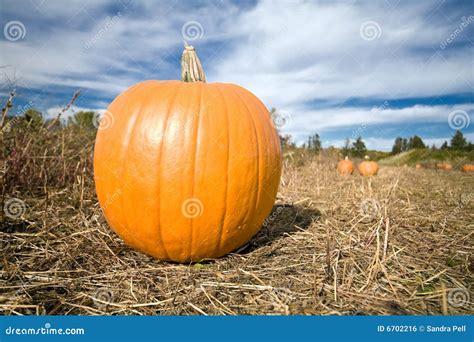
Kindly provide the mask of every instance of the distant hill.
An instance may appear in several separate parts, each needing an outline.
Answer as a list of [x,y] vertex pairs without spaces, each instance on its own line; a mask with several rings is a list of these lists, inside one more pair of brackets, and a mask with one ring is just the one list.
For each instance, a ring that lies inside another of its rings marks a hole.
[[418,163],[431,162],[449,162],[456,168],[464,164],[473,163],[474,159],[474,151],[469,152],[465,151],[451,150],[442,150],[420,149],[413,149],[408,151],[384,158],[379,161],[380,165],[395,166],[402,166],[404,165],[413,166]]

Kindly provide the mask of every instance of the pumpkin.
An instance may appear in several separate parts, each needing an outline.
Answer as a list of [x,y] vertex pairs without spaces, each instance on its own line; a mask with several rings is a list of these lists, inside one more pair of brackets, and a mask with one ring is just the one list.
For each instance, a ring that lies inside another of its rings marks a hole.
[[[281,151],[279,138],[267,108],[255,95],[240,86],[222,83],[207,83],[198,57],[193,47],[186,45],[182,57],[182,81],[160,81],[150,80],[139,83],[121,93],[110,105],[101,120],[96,139],[94,155],[94,174],[98,199],[110,227],[131,247],[159,259],[180,262],[198,261],[207,258],[218,258],[244,245],[258,232],[274,204],[281,174]],[[103,125],[108,116],[109,124]]]
[[466,164],[462,166],[462,171],[465,172],[474,172],[474,164]]
[[416,164],[415,168],[417,169],[421,169],[422,167],[422,165],[420,164]]
[[372,176],[377,175],[378,169],[378,164],[374,161],[370,161],[368,156],[365,156],[365,161],[361,162],[358,166],[359,173],[363,176]]
[[437,169],[446,170],[452,170],[452,165],[448,163],[437,163],[436,166]]
[[344,160],[340,160],[337,165],[337,170],[340,174],[345,175],[350,175],[353,173],[354,169],[353,163],[348,158],[348,156],[346,156]]

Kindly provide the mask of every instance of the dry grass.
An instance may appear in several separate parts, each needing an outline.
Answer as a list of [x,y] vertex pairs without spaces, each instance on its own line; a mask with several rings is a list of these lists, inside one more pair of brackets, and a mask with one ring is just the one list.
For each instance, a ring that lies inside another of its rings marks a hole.
[[341,177],[334,172],[334,160],[314,158],[297,164],[286,161],[277,203],[261,232],[240,251],[218,260],[188,265],[161,262],[131,250],[107,227],[96,200],[91,168],[92,135],[80,136],[73,128],[49,133],[45,143],[44,135],[24,153],[14,148],[26,143],[15,139],[29,139],[26,135],[16,134],[6,139],[7,153],[3,190],[5,199],[18,198],[26,204],[26,212],[14,220],[4,216],[1,228],[0,310],[4,314],[87,314],[207,315],[266,314],[274,315],[317,314],[353,315],[358,314],[473,314],[473,304],[468,300],[458,306],[457,301],[473,296],[473,176],[455,171],[416,170],[412,168],[383,167],[377,177],[367,179],[359,176]]

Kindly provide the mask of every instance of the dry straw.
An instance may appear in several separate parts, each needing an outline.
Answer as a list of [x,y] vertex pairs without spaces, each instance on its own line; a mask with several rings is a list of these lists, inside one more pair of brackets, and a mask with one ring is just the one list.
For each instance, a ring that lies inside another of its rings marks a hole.
[[[286,159],[277,205],[261,232],[241,250],[219,260],[187,265],[160,262],[130,249],[109,229],[97,204],[92,175],[92,157],[94,133],[77,127],[49,131],[18,125],[5,138],[7,156],[5,174],[2,180],[3,198],[18,198],[24,202],[26,210],[20,218],[3,217],[1,232],[0,311],[4,314],[70,315],[74,314],[179,315],[211,315],[268,314],[272,315],[319,314],[353,315],[358,314],[472,314],[473,231],[474,214],[472,201],[461,201],[461,196],[474,193],[472,175],[453,172],[383,167],[377,177],[368,179],[357,176],[341,177],[334,171],[335,160],[327,156],[315,158],[305,155],[297,161]],[[360,203],[376,203],[368,211]],[[462,302],[451,306],[450,297]]]

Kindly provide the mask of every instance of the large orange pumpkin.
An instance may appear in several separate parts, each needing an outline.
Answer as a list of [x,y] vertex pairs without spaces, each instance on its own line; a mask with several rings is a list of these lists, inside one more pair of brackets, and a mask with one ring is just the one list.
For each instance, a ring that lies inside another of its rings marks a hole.
[[359,173],[363,176],[372,176],[377,175],[378,171],[378,164],[374,161],[370,161],[368,156],[365,156],[365,161],[361,162],[358,166]]
[[466,164],[462,166],[462,171],[465,172],[474,172],[474,164]]
[[337,171],[342,175],[350,175],[352,174],[354,170],[354,166],[352,162],[352,161],[349,160],[347,156],[346,156],[344,160],[340,160],[337,165]]
[[182,57],[183,81],[145,81],[126,90],[113,101],[102,118],[97,134],[94,156],[94,168],[97,196],[109,225],[131,247],[160,259],[184,262],[220,257],[242,246],[257,233],[274,204],[281,174],[281,150],[278,136],[267,109],[255,95],[240,86],[222,83],[206,83],[200,62],[193,47],[186,46]]

